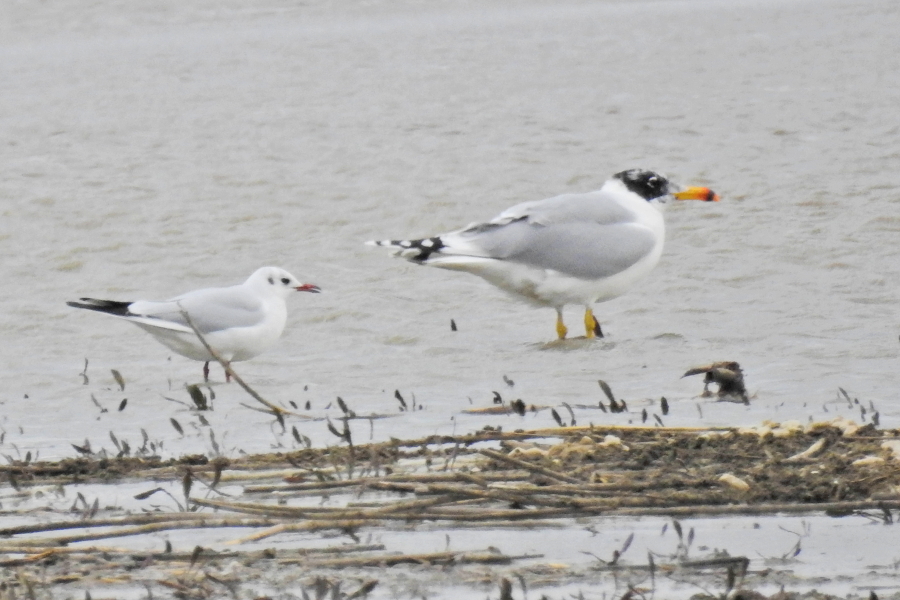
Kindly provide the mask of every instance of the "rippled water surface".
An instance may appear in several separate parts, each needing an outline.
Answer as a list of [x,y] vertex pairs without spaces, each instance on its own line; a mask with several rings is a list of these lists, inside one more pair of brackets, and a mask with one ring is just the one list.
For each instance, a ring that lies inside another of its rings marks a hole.
[[[219,383],[208,429],[186,407],[185,383],[200,380],[200,365],[170,353],[132,325],[65,307],[74,297],[165,298],[193,288],[239,282],[260,265],[277,264],[322,287],[324,294],[291,297],[288,327],[278,347],[237,368],[243,377],[274,403],[311,403],[310,416],[341,415],[332,402],[339,395],[359,414],[387,414],[394,418],[353,423],[356,440],[469,431],[491,424],[509,427],[553,426],[548,410],[522,418],[464,415],[461,410],[490,404],[493,393],[547,406],[571,405],[579,423],[628,423],[665,395],[673,408],[665,424],[726,424],[862,415],[837,397],[839,385],[889,427],[900,425],[897,397],[900,234],[900,39],[895,35],[900,9],[894,1],[428,2],[107,2],[5,3],[0,21],[0,276],[3,455],[72,456],[71,442],[112,449],[108,433],[139,444],[142,428],[171,455],[211,449],[209,430],[225,453],[296,445],[292,436],[240,404],[250,402],[238,386]],[[690,203],[669,208],[667,248],[657,270],[628,295],[596,307],[608,338],[553,346],[553,311],[520,305],[476,277],[410,265],[362,244],[366,239],[431,234],[492,216],[515,202],[595,189],[612,173],[634,166],[654,168],[685,184],[709,185],[724,198],[718,205]],[[739,360],[754,398],[750,407],[698,398],[701,381],[680,376],[689,367],[717,360]],[[602,397],[597,379],[605,379],[633,412],[612,416],[590,408]],[[292,419],[288,424],[319,443],[338,443],[322,423]],[[394,390],[416,403],[419,411],[399,413]],[[110,370],[121,371],[127,386],[120,392]]]

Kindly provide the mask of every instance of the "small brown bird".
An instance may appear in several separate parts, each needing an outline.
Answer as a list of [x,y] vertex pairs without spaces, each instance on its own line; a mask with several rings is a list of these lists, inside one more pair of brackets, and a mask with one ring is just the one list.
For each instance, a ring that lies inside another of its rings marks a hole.
[[739,364],[733,361],[722,361],[703,366],[694,367],[688,370],[682,377],[705,373],[703,397],[713,396],[709,389],[709,384],[714,383],[718,384],[717,398],[732,401],[736,398],[745,404],[749,404],[749,397],[746,389],[742,370]]

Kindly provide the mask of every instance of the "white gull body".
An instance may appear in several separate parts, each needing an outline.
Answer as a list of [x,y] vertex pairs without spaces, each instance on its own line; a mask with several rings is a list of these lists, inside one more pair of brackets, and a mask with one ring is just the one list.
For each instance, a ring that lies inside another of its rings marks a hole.
[[185,319],[183,312],[187,314],[210,346],[227,362],[248,360],[263,352],[275,344],[283,332],[287,319],[286,297],[294,291],[320,292],[314,284],[302,284],[292,275],[279,267],[262,267],[253,273],[244,283],[228,287],[199,289],[164,301],[143,300],[128,302],[83,298],[78,302],[67,302],[69,306],[97,311],[131,322],[149,333],[158,341],[176,353],[195,360],[208,362],[214,359],[200,341]]
[[633,169],[617,174],[596,191],[582,194],[569,194],[515,205],[485,223],[473,223],[462,229],[434,237],[415,240],[384,240],[369,243],[394,248],[395,254],[421,264],[472,273],[519,298],[536,305],[553,307],[557,312],[557,334],[562,339],[568,331],[562,322],[562,308],[568,304],[580,304],[586,308],[585,323],[587,338],[603,334],[590,308],[593,303],[609,300],[623,294],[655,267],[661,257],[665,235],[665,226],[661,209],[669,199],[719,200],[708,188],[689,188],[678,192],[665,177],[651,171]]

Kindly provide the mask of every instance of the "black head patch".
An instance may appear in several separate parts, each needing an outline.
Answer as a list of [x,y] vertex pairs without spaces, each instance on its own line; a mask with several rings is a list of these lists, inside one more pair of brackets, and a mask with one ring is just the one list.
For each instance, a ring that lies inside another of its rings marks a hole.
[[641,169],[631,169],[615,174],[613,177],[622,181],[627,188],[634,193],[649,201],[666,195],[670,193],[669,187],[670,183],[665,177],[652,171]]

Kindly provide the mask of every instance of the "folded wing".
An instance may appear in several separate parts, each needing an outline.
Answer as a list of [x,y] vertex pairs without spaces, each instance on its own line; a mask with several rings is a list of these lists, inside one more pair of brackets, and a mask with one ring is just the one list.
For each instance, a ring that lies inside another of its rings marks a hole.
[[230,288],[220,288],[201,290],[180,296],[167,301],[140,301],[132,303],[128,310],[135,315],[132,320],[140,319],[143,324],[175,330],[191,331],[181,311],[187,312],[194,324],[201,333],[206,334],[231,328],[248,327],[260,324],[264,319],[264,306],[260,299],[238,286]]
[[590,279],[607,277],[623,271],[649,254],[658,242],[657,236],[647,227],[639,223],[636,215],[599,190],[588,194],[565,195],[535,202],[528,202],[511,207],[489,222],[471,225],[464,229],[440,237],[441,247],[424,261],[434,266],[449,266],[460,257],[475,257],[516,262],[532,267],[554,270],[572,276]]

